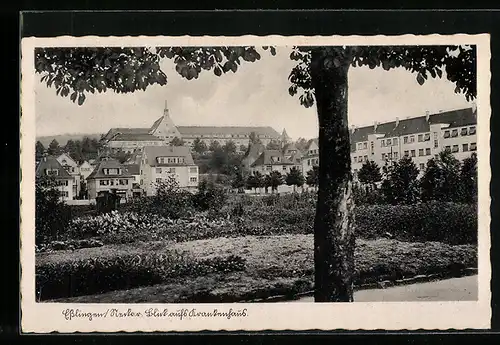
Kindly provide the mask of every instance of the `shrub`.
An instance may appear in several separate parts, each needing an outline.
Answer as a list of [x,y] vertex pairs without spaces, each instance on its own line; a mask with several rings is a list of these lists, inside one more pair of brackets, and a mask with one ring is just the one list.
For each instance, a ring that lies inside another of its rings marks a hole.
[[54,241],[49,243],[45,245],[39,246],[36,248],[38,252],[53,251],[62,250],[73,250],[85,248],[89,248],[100,247],[104,245],[103,242],[96,239],[84,239],[82,240],[76,240]]
[[194,205],[197,209],[202,211],[211,210],[220,210],[227,200],[227,195],[223,188],[218,185],[212,181],[208,180],[204,180],[199,183],[198,192],[193,196]]
[[140,253],[108,255],[100,257],[88,257],[76,259],[66,256],[59,260],[48,260],[36,265],[36,288],[38,300],[43,300],[103,293],[108,291],[129,289],[134,287],[147,286],[158,284],[170,278],[180,278],[188,276],[200,276],[216,272],[227,272],[245,270],[245,259],[236,256],[216,257],[197,261],[187,254],[174,251],[166,251],[164,252]]

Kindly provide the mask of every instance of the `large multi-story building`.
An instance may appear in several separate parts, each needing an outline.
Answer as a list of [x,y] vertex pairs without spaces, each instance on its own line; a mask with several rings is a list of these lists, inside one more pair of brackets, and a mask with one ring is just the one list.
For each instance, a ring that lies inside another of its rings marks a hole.
[[199,178],[199,173],[198,168],[194,163],[191,153],[188,147],[182,146],[165,146],[163,147],[145,147],[143,151],[140,166],[140,185],[147,196],[155,195],[159,186],[169,178],[174,178],[178,184],[179,188],[194,189],[198,186]]
[[159,146],[168,146],[175,137],[183,140],[186,146],[192,147],[196,139],[203,141],[208,147],[212,141],[217,141],[221,146],[230,141],[236,145],[237,149],[248,146],[251,139],[251,132],[265,145],[272,141],[288,142],[290,139],[284,129],[281,135],[271,127],[221,126],[176,126],[170,116],[167,104],[165,104],[164,114],[148,128],[111,128],[102,140],[103,146],[113,151],[122,151],[131,153],[136,152],[141,152],[144,147]]
[[477,109],[473,107],[432,114],[428,113],[424,116],[409,118],[383,123],[374,123],[374,125],[351,129],[351,155],[353,172],[356,173],[367,160],[373,161],[382,166],[391,161],[397,160],[404,156],[410,156],[422,172],[428,160],[435,157],[443,150],[450,150],[458,160],[462,160],[471,155],[477,148],[476,126],[477,122]]

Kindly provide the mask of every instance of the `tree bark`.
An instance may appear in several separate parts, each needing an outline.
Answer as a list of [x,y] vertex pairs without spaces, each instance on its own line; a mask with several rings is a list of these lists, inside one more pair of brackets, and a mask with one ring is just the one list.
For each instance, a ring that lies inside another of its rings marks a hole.
[[314,225],[315,291],[315,302],[353,302],[353,297],[354,249],[355,245],[353,203],[351,194],[352,190],[352,181],[349,132],[347,110],[348,71],[351,60],[348,48],[336,47],[324,47],[312,49],[311,64],[311,80],[315,93],[319,123],[319,188],[316,213]]

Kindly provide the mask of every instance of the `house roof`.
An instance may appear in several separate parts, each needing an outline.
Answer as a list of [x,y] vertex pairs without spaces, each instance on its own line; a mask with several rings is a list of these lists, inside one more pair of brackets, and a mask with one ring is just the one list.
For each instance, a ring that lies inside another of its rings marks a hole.
[[[290,165],[295,164],[290,160],[286,159],[283,154],[282,151],[278,150],[266,150],[250,165],[253,167],[263,165]],[[279,157],[281,161],[274,161],[273,162],[272,157]]]
[[43,157],[37,165],[35,173],[36,177],[46,176],[46,170],[49,169],[54,170],[58,170],[58,175],[53,177],[57,179],[71,179],[73,178],[63,167],[57,160],[54,156],[50,156]]
[[66,160],[67,165],[72,166],[78,166],[78,163],[73,159],[72,159],[70,155],[66,153],[63,153],[56,158],[61,164],[63,164],[63,160]]
[[116,135],[120,133],[123,134],[149,134],[149,128],[111,128],[107,133],[102,139],[102,140],[107,141],[111,139]]
[[[151,166],[167,166],[180,165],[184,166],[189,165],[195,165],[192,156],[191,152],[187,146],[148,146],[144,148],[144,153],[147,159],[147,164]],[[160,157],[183,157],[186,161],[183,163],[179,163],[175,164],[171,163],[158,163],[157,158]]]
[[163,116],[161,117],[155,121],[149,130],[149,133],[151,133],[155,131],[158,127],[162,121],[163,117]]
[[429,119],[428,122],[425,116],[410,118],[378,124],[376,130],[374,125],[356,128],[353,132],[350,133],[351,149],[355,150],[355,143],[368,140],[368,135],[373,134],[380,134],[386,137],[391,137],[415,134],[430,131],[430,124],[449,124],[449,128],[453,128],[470,125],[473,125],[477,123],[476,112],[471,109],[473,108],[464,108],[466,109],[461,109],[438,113],[429,115]]
[[272,138],[279,138],[280,136],[276,130],[271,127],[261,127],[225,126],[177,126],[178,131],[183,135],[217,135],[215,134],[229,135],[233,134],[238,135],[248,135],[252,132],[254,132],[258,135],[268,136]]
[[138,164],[126,164],[128,165],[124,165],[124,168],[127,172],[128,173],[132,175],[139,175],[140,173],[140,165]]
[[[117,160],[111,159],[104,159],[99,162],[99,163],[93,171],[87,178],[88,179],[104,178],[111,177],[119,177],[123,178],[132,177],[132,175],[125,169],[123,165],[118,162]],[[120,175],[110,175],[104,174],[103,169],[122,169],[122,174]]]
[[120,133],[118,134],[112,138],[112,141],[163,141],[162,139],[155,136],[151,134],[137,133]]
[[261,143],[257,143],[259,144],[251,144],[249,147],[245,156],[246,159],[251,158],[252,158],[256,159],[262,152],[266,150],[266,146]]

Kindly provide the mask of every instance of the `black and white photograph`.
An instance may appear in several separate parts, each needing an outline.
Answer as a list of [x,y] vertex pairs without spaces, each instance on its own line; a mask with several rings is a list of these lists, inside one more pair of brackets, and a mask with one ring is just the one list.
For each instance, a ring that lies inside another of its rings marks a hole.
[[[162,39],[102,38],[97,46],[84,38],[30,39],[23,48],[22,201],[22,223],[23,307],[50,309],[57,321],[45,328],[28,320],[31,329],[45,330],[101,328],[139,330],[151,327],[215,329],[283,329],[296,327],[355,328],[354,315],[384,307],[359,321],[358,328],[413,328],[466,327],[489,322],[489,59],[488,36],[388,37],[358,39],[332,38],[294,44],[293,38],[199,39],[183,45],[181,39]],[[421,316],[428,307],[448,315],[445,321],[435,314],[435,325]],[[289,320],[271,321],[278,312],[292,315]],[[338,324],[328,325],[327,317],[346,318]]]

